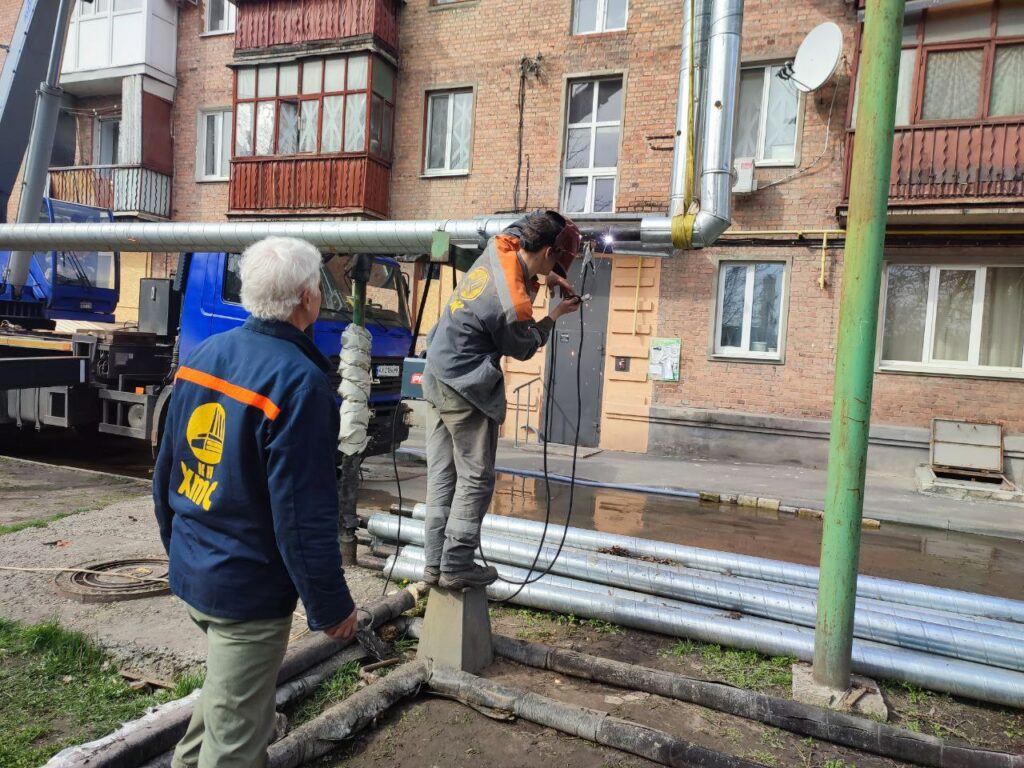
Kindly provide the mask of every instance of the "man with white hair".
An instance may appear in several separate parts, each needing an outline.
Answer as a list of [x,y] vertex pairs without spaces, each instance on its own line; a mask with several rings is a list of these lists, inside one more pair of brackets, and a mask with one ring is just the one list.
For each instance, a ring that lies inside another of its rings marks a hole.
[[185,602],[190,617],[208,637],[207,676],[186,733],[174,752],[173,768],[250,768],[264,765],[274,719],[276,678],[288,644],[293,612],[301,595],[309,627],[337,640],[349,640],[356,631],[357,613],[344,578],[337,541],[339,520],[335,482],[335,459],[338,413],[328,374],[329,363],[304,332],[319,315],[321,255],[311,244],[296,239],[270,238],[252,245],[240,259],[242,303],[251,316],[242,327],[206,339],[178,370],[154,474],[153,493],[161,538],[170,560],[170,589]]

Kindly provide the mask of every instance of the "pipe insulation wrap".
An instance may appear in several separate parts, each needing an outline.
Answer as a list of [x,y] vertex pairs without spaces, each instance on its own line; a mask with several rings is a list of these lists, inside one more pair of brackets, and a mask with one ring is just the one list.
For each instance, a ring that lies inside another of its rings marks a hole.
[[371,357],[372,337],[369,331],[354,323],[350,323],[343,333],[339,369],[341,380],[338,390],[343,399],[340,411],[339,450],[344,454],[350,456],[362,453],[368,444],[368,429],[370,417],[369,400],[371,385]]
[[[563,550],[559,556],[555,547],[544,546],[537,566],[557,574],[626,589],[740,612],[814,628],[816,619],[816,598],[795,594],[782,587],[764,588],[709,574],[703,574],[596,553],[581,553]],[[854,632],[857,637],[956,658],[1024,671],[1024,646],[1009,638],[966,631],[935,623],[867,610],[857,610]],[[536,560],[537,544],[483,534],[480,547],[487,559],[528,567]],[[399,534],[397,518],[382,516],[382,521],[372,517],[369,524],[371,534],[393,539]],[[403,540],[418,544],[423,541],[423,523],[405,520],[400,532]]]
[[[817,567],[652,540],[570,527],[566,537],[566,545],[596,551],[619,547],[634,556],[675,562],[690,568],[749,578],[817,589],[819,571]],[[1016,600],[865,575],[858,576],[857,596],[951,612],[967,616],[978,616],[1019,623],[1024,621],[1024,602]],[[537,538],[543,528],[543,523],[500,515],[488,515],[484,517],[483,530],[497,534]],[[548,535],[553,539],[561,538],[565,527],[552,524],[548,526]]]
[[[642,601],[546,586],[539,582],[522,588],[512,602],[525,606],[611,622],[636,629],[750,650],[772,656],[793,656],[809,663],[813,658],[814,631],[810,629],[746,616],[728,617],[705,608],[687,605],[684,610]],[[853,669],[861,674],[907,681],[927,689],[1013,707],[1024,707],[1024,674],[856,639],[853,645]],[[388,559],[388,569],[394,564],[394,577],[414,580],[422,578],[422,563],[402,557]],[[488,596],[494,600],[511,596],[519,587],[498,581],[487,588]]]

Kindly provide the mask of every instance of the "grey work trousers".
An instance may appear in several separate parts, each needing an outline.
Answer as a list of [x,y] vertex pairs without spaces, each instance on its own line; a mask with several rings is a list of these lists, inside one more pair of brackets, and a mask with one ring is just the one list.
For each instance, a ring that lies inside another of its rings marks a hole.
[[475,551],[479,544],[482,520],[489,507],[494,491],[498,425],[454,390],[441,382],[436,382],[435,402],[427,401],[426,441],[427,467],[427,486],[425,530],[425,564],[447,573],[463,570],[472,565]]

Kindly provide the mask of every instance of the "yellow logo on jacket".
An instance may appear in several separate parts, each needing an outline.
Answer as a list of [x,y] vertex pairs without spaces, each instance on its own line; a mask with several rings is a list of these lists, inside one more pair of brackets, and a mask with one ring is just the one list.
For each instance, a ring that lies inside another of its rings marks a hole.
[[449,308],[453,314],[459,309],[464,308],[466,303],[474,300],[479,297],[489,282],[490,276],[487,270],[482,267],[477,267],[464,277],[459,283],[457,295],[453,296],[449,304]]
[[215,468],[222,458],[225,438],[226,412],[219,403],[208,403],[198,407],[192,412],[186,427],[186,438],[191,451],[197,460],[197,467],[193,470],[184,461],[180,461],[183,477],[182,482],[176,492],[185,497],[206,511],[210,509],[213,495],[218,485],[213,479]]

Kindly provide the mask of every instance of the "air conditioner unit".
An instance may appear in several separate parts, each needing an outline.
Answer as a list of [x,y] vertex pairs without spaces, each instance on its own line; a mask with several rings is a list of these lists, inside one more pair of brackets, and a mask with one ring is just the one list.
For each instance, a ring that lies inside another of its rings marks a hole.
[[736,158],[734,163],[735,180],[731,191],[736,194],[748,194],[757,190],[757,181],[754,175],[754,162],[753,158]]

